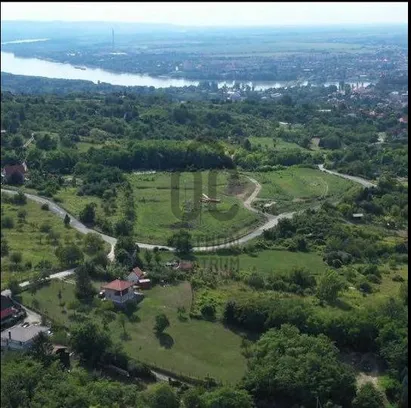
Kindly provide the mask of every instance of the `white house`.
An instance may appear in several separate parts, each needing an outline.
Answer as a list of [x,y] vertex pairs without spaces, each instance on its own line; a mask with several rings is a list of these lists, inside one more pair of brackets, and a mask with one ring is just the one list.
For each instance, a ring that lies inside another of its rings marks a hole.
[[133,282],[125,281],[117,279],[102,287],[105,292],[105,298],[114,302],[118,305],[124,305],[128,301],[135,299],[135,295],[133,289]]
[[3,348],[15,350],[26,350],[31,347],[35,338],[42,332],[48,332],[49,328],[47,327],[38,325],[38,326],[31,325],[27,327],[17,326],[12,327],[8,330],[4,330],[1,334],[1,347]]
[[130,273],[127,277],[127,281],[132,282],[135,284],[138,284],[143,277],[144,279],[145,273],[139,267],[135,267]]

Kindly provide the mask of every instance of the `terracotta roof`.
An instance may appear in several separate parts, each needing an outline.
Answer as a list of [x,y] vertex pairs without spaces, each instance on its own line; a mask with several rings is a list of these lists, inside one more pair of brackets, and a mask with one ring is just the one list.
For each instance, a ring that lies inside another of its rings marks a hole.
[[23,174],[27,173],[26,172],[26,169],[24,165],[20,164],[16,165],[6,165],[4,168],[4,174],[7,176],[9,176],[17,171]]
[[135,267],[132,271],[138,278],[141,278],[144,274],[144,273],[139,267]]
[[1,320],[12,315],[13,315],[14,311],[12,308],[6,308],[8,309],[1,310],[0,315]]
[[14,305],[13,301],[8,297],[3,295],[1,295],[1,309],[2,311],[9,308],[13,307]]
[[109,289],[117,291],[122,291],[134,285],[132,284],[134,283],[126,281],[117,279],[104,286],[101,287],[104,289]]

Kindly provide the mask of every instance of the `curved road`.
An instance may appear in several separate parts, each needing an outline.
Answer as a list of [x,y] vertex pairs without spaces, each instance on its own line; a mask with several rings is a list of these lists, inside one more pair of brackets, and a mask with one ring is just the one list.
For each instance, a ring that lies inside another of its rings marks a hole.
[[[266,217],[266,222],[255,230],[236,240],[227,243],[213,246],[196,247],[192,249],[197,252],[215,250],[245,243],[250,240],[263,234],[264,230],[272,228],[277,225],[280,219],[285,218],[292,218],[296,212],[283,213],[276,216],[269,214],[263,213],[252,206],[253,201],[256,199],[262,187],[258,181],[252,178],[247,176],[255,186],[253,193],[244,201],[244,207],[250,211],[257,213],[262,214]],[[41,204],[47,203],[51,211],[63,219],[67,213],[70,218],[70,225],[80,232],[86,234],[90,232],[99,234],[103,240],[111,245],[111,250],[107,257],[112,261],[114,258],[114,249],[117,239],[88,228],[78,220],[53,202],[45,198],[31,194],[25,193],[28,198]],[[365,187],[372,187],[377,185],[367,180],[357,177],[339,173],[325,169],[323,165],[318,165],[320,170],[336,176],[339,176],[358,183]],[[50,278],[62,279],[74,273],[74,269],[71,269],[50,275]],[[159,248],[167,248],[169,251],[174,249],[170,247],[141,243],[137,243],[140,248],[153,249],[157,246]],[[154,370],[151,370],[159,381],[168,381],[169,377],[162,374]],[[2,188],[1,191],[12,194],[17,194],[17,191]],[[28,281],[19,284],[22,288],[30,284]],[[6,290],[1,293],[5,294],[10,290]]]
[[[203,252],[226,248],[235,245],[243,244],[263,234],[264,230],[272,228],[277,225],[280,219],[285,218],[292,218],[295,212],[282,213],[276,216],[264,213],[252,206],[253,201],[256,199],[262,187],[258,181],[252,178],[247,176],[255,186],[253,193],[244,201],[244,207],[250,211],[264,215],[266,222],[251,232],[238,239],[225,243],[213,246],[202,246],[193,248],[193,252]],[[114,249],[117,239],[94,230],[87,227],[68,212],[64,210],[55,203],[46,198],[31,194],[25,193],[27,198],[41,204],[48,203],[50,211],[64,219],[66,213],[70,218],[70,225],[81,233],[86,234],[91,232],[100,235],[103,240],[111,245],[111,250],[108,256],[110,260],[114,260]],[[377,185],[362,178],[348,175],[325,169],[323,164],[318,166],[321,171],[353,181],[360,184],[365,187],[374,187]],[[156,247],[166,249],[171,251],[175,249],[167,246],[142,243],[137,242],[138,247],[151,250]],[[50,278],[61,278],[72,274],[74,270],[68,270],[51,275]],[[0,191],[11,194],[17,194],[17,191],[2,188]],[[25,286],[29,283],[25,282],[20,285]]]
[[324,164],[323,164],[318,165],[318,166],[320,170],[329,174],[341,177],[352,181],[360,184],[363,186],[368,188],[377,186],[376,184],[369,181],[360,177],[348,175],[329,170],[324,168]]

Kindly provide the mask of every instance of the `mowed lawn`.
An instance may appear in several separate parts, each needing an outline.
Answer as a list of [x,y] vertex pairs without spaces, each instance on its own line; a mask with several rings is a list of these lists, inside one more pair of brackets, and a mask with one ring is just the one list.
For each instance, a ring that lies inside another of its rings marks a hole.
[[[175,178],[177,173],[162,172],[153,174],[140,174],[136,173],[127,175],[134,192],[134,202],[136,213],[136,220],[134,226],[134,236],[140,242],[159,244],[167,244],[167,240],[172,234],[180,229],[185,229],[190,232],[193,237],[194,241],[222,240],[243,235],[251,230],[261,221],[261,217],[245,209],[240,198],[234,195],[242,191],[227,191],[228,173],[218,172],[216,182],[211,182],[215,186],[216,197],[222,201],[214,207],[203,203],[201,212],[195,213],[194,186],[200,191],[212,197],[213,193],[209,191],[209,172],[195,173],[184,172],[180,174],[180,179]],[[103,216],[101,205],[102,200],[96,197],[84,196],[77,196],[75,188],[68,187],[56,195],[63,200],[61,205],[76,217],[87,203],[93,202],[97,204],[97,214]],[[107,217],[111,222],[115,222],[123,217],[125,203],[121,191],[117,200],[117,208],[114,214]],[[243,177],[244,188],[250,189],[250,182]],[[233,207],[233,215],[224,217],[223,214],[228,212]],[[183,219],[183,207],[188,215]],[[178,194],[172,199],[172,190]],[[202,175],[195,180],[195,174]]]
[[[175,372],[194,377],[203,378],[208,375],[226,383],[235,383],[245,374],[246,362],[241,353],[241,337],[228,330],[221,324],[192,319],[185,321],[180,321],[176,310],[180,306],[185,306],[188,315],[191,305],[192,298],[191,287],[187,281],[174,286],[161,287],[157,286],[150,290],[145,291],[145,299],[139,304],[136,321],[126,321],[126,331],[129,336],[129,340],[122,340],[123,329],[117,319],[109,324],[109,331],[113,339],[121,342],[129,355],[134,358]],[[58,291],[61,290],[62,298],[66,308],[68,304],[74,300],[74,285],[60,281],[54,280],[50,285],[40,289],[33,295],[28,292],[22,292],[22,302],[29,307],[33,305],[33,299],[37,300],[39,309],[46,312],[53,319],[58,322],[69,326],[72,324],[68,316],[74,311],[68,310],[65,314],[63,307],[59,306]],[[158,313],[165,313],[171,322],[161,339],[157,338],[153,330],[155,318]],[[101,317],[91,311],[90,316],[94,322],[101,324]]]
[[280,274],[279,275],[287,274],[295,268],[305,268],[315,275],[319,274],[326,269],[326,265],[323,261],[321,256],[314,252],[292,252],[284,250],[264,250],[253,256],[246,254],[242,254],[237,256],[223,255],[197,255],[196,258],[200,267],[224,270],[227,268],[236,268],[240,271],[255,271],[265,276]]
[[[26,205],[18,205],[1,202],[3,212],[2,217],[11,217],[14,221],[14,227],[10,229],[2,227],[2,240],[5,239],[9,247],[9,256],[2,257],[1,262],[1,281],[2,287],[7,285],[7,281],[11,276],[19,281],[23,281],[30,278],[36,266],[40,261],[45,260],[50,261],[52,265],[52,271],[56,271],[61,270],[55,251],[59,241],[62,244],[72,241],[82,247],[83,235],[70,228],[65,227],[62,219],[58,217],[49,211],[42,210],[40,205],[28,199]],[[22,255],[22,260],[19,271],[12,271],[9,258],[10,254],[14,252],[20,252]],[[53,242],[47,239],[48,234],[40,231],[40,227],[45,224],[48,224],[54,232],[59,235],[58,242]],[[19,224],[17,215],[19,210],[26,210],[26,217],[24,223]]]
[[290,167],[286,169],[273,172],[263,172],[249,173],[263,186],[257,198],[269,202],[274,201],[277,212],[290,211],[298,209],[303,209],[321,202],[326,199],[331,200],[338,200],[346,191],[355,186],[353,182],[344,179],[340,177],[331,175],[311,168]]

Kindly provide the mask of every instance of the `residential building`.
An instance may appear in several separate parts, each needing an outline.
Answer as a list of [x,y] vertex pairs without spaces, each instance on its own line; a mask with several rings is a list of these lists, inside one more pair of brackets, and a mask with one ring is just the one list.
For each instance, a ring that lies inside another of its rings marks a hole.
[[135,284],[138,284],[141,279],[146,275],[139,267],[135,267],[130,273],[127,277],[127,281],[132,282]]
[[2,322],[11,317],[16,313],[16,309],[15,309],[13,301],[8,297],[1,295],[1,322]]
[[42,332],[47,333],[49,329],[48,327],[37,325],[31,325],[27,327],[15,326],[3,331],[1,334],[1,347],[4,348],[14,350],[26,350],[31,347],[35,338]]
[[131,282],[117,279],[102,287],[105,292],[105,298],[112,301],[116,304],[121,306],[125,304],[127,301],[131,301],[135,299],[135,295],[133,289],[134,282]]
[[11,165],[6,165],[3,170],[2,173],[2,177],[4,177],[5,181],[8,182],[10,181],[12,176],[16,174],[20,177],[20,178],[24,183],[25,176],[27,172],[28,169],[26,163],[21,163],[23,164]]

